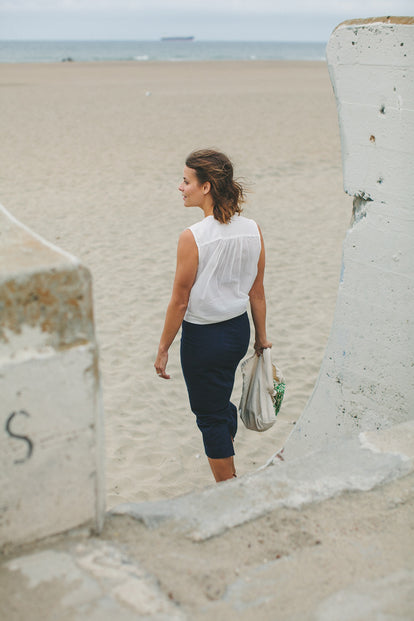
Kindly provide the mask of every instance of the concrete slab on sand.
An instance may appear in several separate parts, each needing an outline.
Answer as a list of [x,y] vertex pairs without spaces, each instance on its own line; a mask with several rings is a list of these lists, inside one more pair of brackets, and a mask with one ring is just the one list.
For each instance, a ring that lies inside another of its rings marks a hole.
[[[198,494],[191,494],[166,503],[120,506],[108,515],[102,535],[96,538],[80,531],[21,548],[17,555],[5,557],[0,568],[0,618],[15,621],[28,618],[32,620],[96,621],[150,619],[156,621],[229,619],[275,621],[372,621],[380,619],[411,620],[414,606],[414,423],[409,422],[380,433],[361,434],[359,441],[350,440],[332,449],[290,462],[282,462],[257,475],[211,487]],[[251,511],[241,511],[249,494]],[[215,503],[211,502],[211,490],[215,490]]]
[[228,482],[217,487],[210,487],[198,494],[191,494],[166,501],[122,504],[111,510],[115,514],[128,514],[142,521],[149,526],[155,526],[166,520],[174,520],[177,527],[196,541],[220,534],[227,529],[241,524],[280,507],[300,508],[312,502],[319,502],[345,491],[369,490],[383,483],[411,472],[413,468],[414,448],[414,420],[377,433],[365,433],[332,444],[329,449],[321,450],[287,462],[283,461],[233,482]]

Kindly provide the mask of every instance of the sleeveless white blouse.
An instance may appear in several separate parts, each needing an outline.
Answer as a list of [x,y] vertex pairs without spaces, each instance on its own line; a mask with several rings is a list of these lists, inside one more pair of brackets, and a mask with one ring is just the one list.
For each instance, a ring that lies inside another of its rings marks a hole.
[[254,221],[239,215],[234,215],[229,223],[223,224],[218,221],[212,216],[208,216],[201,221],[189,227],[197,244],[199,259],[198,269],[195,282],[190,293],[189,303],[184,319],[190,323],[201,324],[207,324],[220,322],[239,316],[246,311],[249,299],[249,292],[256,278],[258,262],[261,250],[260,234],[257,225]]

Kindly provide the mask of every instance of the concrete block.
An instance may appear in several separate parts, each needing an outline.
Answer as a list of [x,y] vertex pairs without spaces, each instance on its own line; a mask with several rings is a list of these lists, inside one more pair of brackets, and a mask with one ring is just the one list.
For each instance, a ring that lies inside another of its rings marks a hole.
[[73,257],[44,241],[15,220],[5,209],[0,206],[0,534],[0,545],[23,543],[86,524],[99,531],[102,525],[104,512],[103,439],[103,421],[97,348],[94,332],[91,281],[90,272]]
[[414,199],[414,177],[412,173],[412,157],[403,157],[404,153],[412,156],[414,147],[414,60],[414,20],[410,18],[374,18],[370,20],[355,20],[339,25],[332,34],[327,47],[328,66],[337,102],[341,140],[345,191],[352,196],[361,196],[379,200],[393,201]]
[[283,456],[287,459],[315,451],[341,438],[363,431],[386,429],[414,418],[414,176],[413,172],[414,136],[414,18],[373,18],[346,22],[335,28],[327,47],[328,65],[337,103],[341,140],[345,192],[354,198],[351,225],[344,242],[342,270],[333,325],[320,371],[313,393],[285,446]]

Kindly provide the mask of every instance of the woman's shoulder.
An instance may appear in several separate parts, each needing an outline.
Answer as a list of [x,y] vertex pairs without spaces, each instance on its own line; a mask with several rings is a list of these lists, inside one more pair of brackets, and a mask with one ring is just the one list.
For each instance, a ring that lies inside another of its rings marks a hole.
[[197,243],[201,243],[215,239],[219,239],[241,235],[246,236],[259,236],[260,234],[258,225],[254,220],[238,214],[235,214],[228,223],[221,223],[212,216],[206,217],[187,228],[191,231],[195,238]]
[[185,229],[191,235],[192,235],[198,247],[207,241],[211,236],[211,226],[214,226],[213,217],[207,217],[191,225]]
[[202,231],[209,227],[211,224],[210,220],[213,220],[213,217],[207,217],[189,226],[186,230],[190,230],[191,231],[195,234],[200,231]]
[[259,234],[259,229],[258,225],[255,220],[246,217],[241,215],[234,215],[232,221],[237,227],[246,232],[252,234]]

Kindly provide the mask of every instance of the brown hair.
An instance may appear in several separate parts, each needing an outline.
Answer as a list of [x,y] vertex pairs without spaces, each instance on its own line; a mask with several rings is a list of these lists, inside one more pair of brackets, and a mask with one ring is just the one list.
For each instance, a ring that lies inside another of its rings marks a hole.
[[214,207],[214,218],[222,223],[227,223],[235,213],[240,213],[242,210],[240,206],[245,200],[245,190],[241,183],[233,179],[233,166],[227,155],[212,149],[203,149],[192,152],[187,158],[185,163],[187,167],[194,170],[200,185],[206,182],[210,183]]

